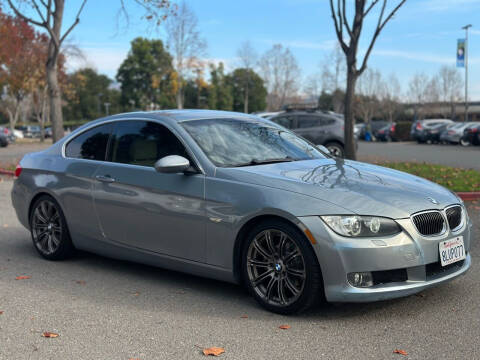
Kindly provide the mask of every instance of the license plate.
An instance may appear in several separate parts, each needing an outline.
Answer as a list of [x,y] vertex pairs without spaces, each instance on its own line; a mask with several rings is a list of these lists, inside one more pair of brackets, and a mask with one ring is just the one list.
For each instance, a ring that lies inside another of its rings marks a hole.
[[455,238],[440,242],[439,245],[439,250],[441,265],[444,266],[460,261],[466,258],[465,248],[464,246],[463,235]]

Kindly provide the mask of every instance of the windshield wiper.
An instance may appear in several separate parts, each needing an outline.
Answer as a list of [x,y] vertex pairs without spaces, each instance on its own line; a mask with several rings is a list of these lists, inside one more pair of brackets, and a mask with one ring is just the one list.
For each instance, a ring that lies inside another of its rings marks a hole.
[[234,166],[237,167],[249,166],[258,165],[269,164],[285,162],[291,162],[296,160],[288,156],[283,158],[262,159],[261,160],[257,159],[253,159],[249,162],[236,165]]

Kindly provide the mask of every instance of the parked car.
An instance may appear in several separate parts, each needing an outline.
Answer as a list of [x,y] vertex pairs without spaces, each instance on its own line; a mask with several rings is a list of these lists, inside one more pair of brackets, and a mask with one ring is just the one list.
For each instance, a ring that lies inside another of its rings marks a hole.
[[[454,124],[453,120],[445,119],[426,119],[424,120],[418,120],[413,123],[411,128],[410,135],[411,139],[420,143],[424,143],[428,141],[432,141],[432,139],[436,137],[436,132],[429,132],[429,130],[435,128],[440,125],[445,125]],[[438,133],[437,141],[438,142],[440,133]]]
[[47,138],[51,138],[52,136],[52,128],[50,127],[48,127],[44,129],[44,137]]
[[16,139],[15,135],[6,127],[0,127],[0,133],[2,133],[5,137],[8,143],[14,143]]
[[476,145],[480,145],[480,124],[478,123],[474,123],[464,129],[464,133],[461,139],[460,140],[460,144],[463,146]]
[[23,131],[22,131],[18,129],[10,129],[14,135],[15,137],[20,139],[24,138],[24,136]]
[[279,115],[269,118],[269,120],[295,132],[316,145],[323,145],[335,156],[340,157],[344,157],[344,122],[341,118],[317,111],[288,111]]
[[395,134],[396,127],[396,123],[391,123],[377,131],[377,139],[380,141],[386,141],[384,142],[393,141],[397,141],[396,132]]
[[441,142],[440,138],[441,134],[445,131],[448,131],[451,127],[455,125],[455,123],[442,123],[428,127],[425,128],[423,132],[423,142],[425,142],[429,144],[434,143],[439,143]]
[[[375,138],[376,138],[379,130],[383,128],[389,124],[389,122],[382,120],[372,120],[370,123],[371,135]],[[365,135],[367,130],[367,124],[363,123],[362,124],[358,124],[359,126],[359,131],[360,129],[358,136],[359,139],[365,139]]]
[[24,126],[22,129],[23,133],[25,138],[40,138],[41,134],[41,131],[40,126]]
[[7,147],[9,142],[8,141],[6,136],[2,133],[0,133],[0,147]]
[[26,155],[17,166],[11,197],[18,219],[31,233],[34,248],[46,259],[57,260],[70,256],[77,250],[85,250],[120,259],[144,263],[245,285],[254,298],[264,307],[277,313],[288,314],[307,309],[321,299],[334,302],[359,302],[383,300],[406,296],[449,281],[466,272],[471,265],[472,223],[462,202],[454,193],[425,179],[374,165],[335,158],[321,151],[289,130],[256,116],[215,111],[179,110],[114,115],[88,123],[43,151]]

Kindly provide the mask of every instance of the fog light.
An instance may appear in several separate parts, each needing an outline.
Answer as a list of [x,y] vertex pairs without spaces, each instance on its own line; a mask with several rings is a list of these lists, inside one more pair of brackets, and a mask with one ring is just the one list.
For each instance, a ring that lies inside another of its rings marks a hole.
[[359,287],[368,287],[373,286],[373,280],[371,272],[356,272],[352,273],[349,273],[347,276],[348,281],[352,286]]

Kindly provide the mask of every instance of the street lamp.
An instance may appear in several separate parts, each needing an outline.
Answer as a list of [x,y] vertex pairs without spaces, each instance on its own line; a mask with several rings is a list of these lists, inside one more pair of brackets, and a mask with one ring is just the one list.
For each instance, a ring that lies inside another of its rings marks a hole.
[[109,114],[109,108],[111,104],[109,102],[106,102],[104,103],[106,114],[107,117]]
[[464,29],[466,33],[465,40],[465,52],[464,56],[465,60],[465,112],[464,121],[468,121],[468,29],[473,26],[470,24],[466,25],[461,28]]

